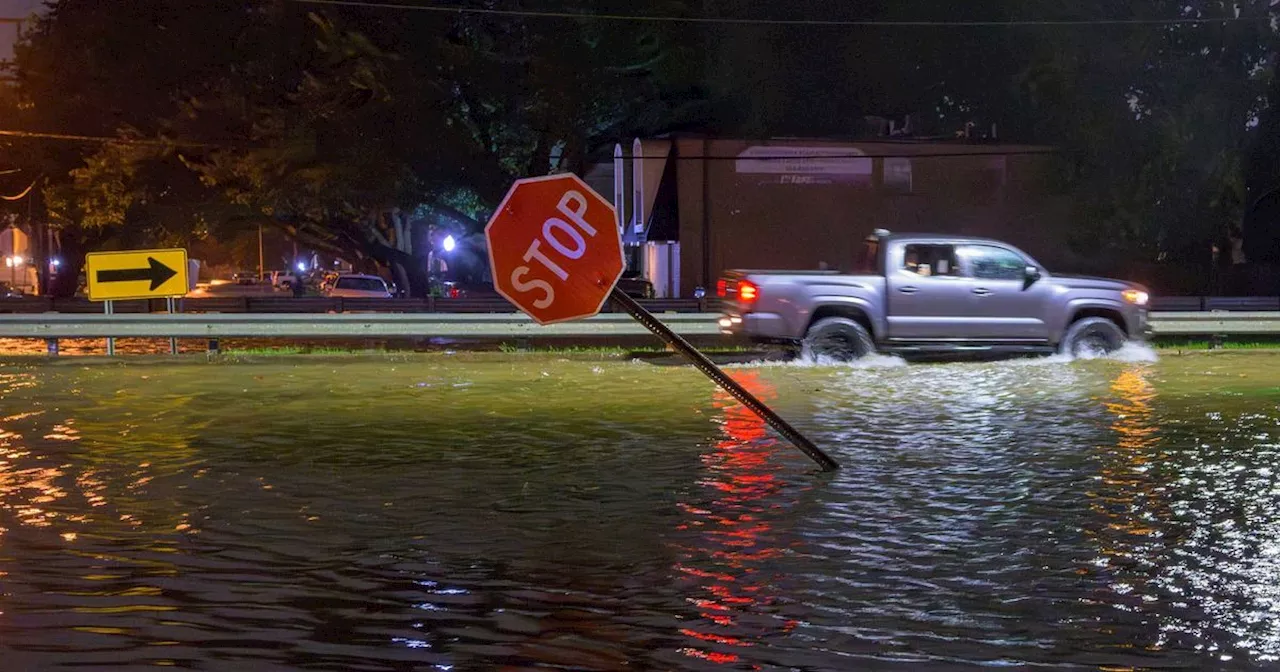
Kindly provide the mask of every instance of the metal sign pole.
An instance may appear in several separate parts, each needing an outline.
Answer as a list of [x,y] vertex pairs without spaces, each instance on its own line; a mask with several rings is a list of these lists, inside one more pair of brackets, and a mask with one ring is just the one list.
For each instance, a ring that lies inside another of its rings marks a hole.
[[[108,336],[107,339],[107,356],[115,356],[115,338]],[[104,302],[104,314],[109,315],[114,315],[114,310],[113,301],[108,300]]]
[[800,433],[776,413],[730,377],[712,361],[665,325],[627,294],[615,287],[609,297],[645,327],[690,360],[696,367],[737,400],[767,422],[772,427],[818,464],[823,471],[832,471],[839,468],[839,464]]
[[[172,336],[169,339],[169,347],[171,355],[177,355],[178,352],[177,338]],[[175,314],[175,306],[176,302],[173,297],[166,297],[168,313],[171,315]]]

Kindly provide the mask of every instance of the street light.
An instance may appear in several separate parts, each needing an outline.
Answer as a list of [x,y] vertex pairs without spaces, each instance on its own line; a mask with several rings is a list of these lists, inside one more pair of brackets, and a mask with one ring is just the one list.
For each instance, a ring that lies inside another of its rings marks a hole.
[[451,235],[447,235],[444,239],[442,243],[443,250],[448,253],[453,251],[456,247],[456,242],[455,238]]

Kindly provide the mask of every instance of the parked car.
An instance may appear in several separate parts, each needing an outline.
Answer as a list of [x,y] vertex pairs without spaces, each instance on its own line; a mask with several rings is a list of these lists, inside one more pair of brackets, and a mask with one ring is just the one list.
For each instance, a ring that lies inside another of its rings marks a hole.
[[491,282],[468,283],[460,282],[445,283],[449,286],[449,291],[444,294],[450,298],[461,298],[477,300],[502,300],[501,295],[497,293]]
[[291,271],[271,271],[269,275],[270,284],[277,288],[284,290],[289,290],[297,283],[301,281],[300,277]]
[[322,294],[327,293],[332,288],[334,283],[341,274],[339,273],[329,271],[331,272],[325,272],[322,277],[319,284],[319,289]]
[[842,275],[835,271],[731,271],[717,283],[717,294],[723,300],[722,332],[747,336],[755,341],[802,344],[814,354],[848,361],[877,351],[908,354],[947,353],[977,350],[999,352],[1063,352],[1073,354],[1116,351],[1127,341],[1148,338],[1148,291],[1139,285],[1118,280],[1051,274],[1030,256],[1007,243],[988,239],[933,235],[893,235],[881,230],[868,239],[857,275]]
[[637,272],[628,272],[623,275],[616,286],[630,297],[640,299],[652,299],[655,295],[655,291],[652,283]]
[[343,274],[334,279],[332,285],[325,292],[326,296],[342,298],[391,298],[391,293],[385,281],[380,277],[374,275],[354,274]]
[[0,299],[9,298],[20,298],[24,296],[24,292],[20,289],[6,282],[0,281]]
[[209,282],[198,283],[195,288],[186,294],[186,298],[209,298],[273,296],[279,293],[275,287],[268,283],[262,283],[221,279],[216,279]]

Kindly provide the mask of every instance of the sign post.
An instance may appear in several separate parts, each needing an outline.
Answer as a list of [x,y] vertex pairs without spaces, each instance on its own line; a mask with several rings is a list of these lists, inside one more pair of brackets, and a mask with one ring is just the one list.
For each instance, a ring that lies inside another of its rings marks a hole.
[[712,362],[615,285],[626,267],[614,207],[574,174],[563,174],[519,180],[514,184],[484,229],[496,291],[542,325],[594,316],[610,298],[653,333],[689,359],[700,370],[795,445],[825,471],[838,469],[836,462]]
[[[183,296],[188,292],[188,266],[186,249],[168,249],[89,253],[86,257],[86,276],[90,301],[104,301],[104,314],[114,315],[114,300],[166,298],[169,313],[173,313],[173,298]],[[115,355],[115,338],[107,338],[107,356]],[[170,353],[176,353],[176,339],[170,337]]]
[[[172,297],[167,297],[166,302],[167,312],[171,315],[176,314],[176,299]],[[175,355],[179,354],[176,336],[169,338],[170,355]]]
[[[109,358],[115,355],[115,338],[110,336],[107,338],[106,349],[106,353]],[[109,300],[104,302],[104,315],[114,315],[114,306],[113,301]]]

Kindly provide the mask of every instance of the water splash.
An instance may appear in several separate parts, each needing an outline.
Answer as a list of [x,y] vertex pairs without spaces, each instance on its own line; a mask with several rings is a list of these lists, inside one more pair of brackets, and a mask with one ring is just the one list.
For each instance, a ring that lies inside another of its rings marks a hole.
[[843,361],[828,357],[805,354],[790,360],[763,360],[726,365],[724,368],[742,369],[771,368],[829,368],[870,369],[893,368],[907,366],[908,362],[904,359],[895,355],[876,354],[868,355],[853,361]]
[[1118,361],[1128,363],[1153,363],[1159,361],[1158,352],[1148,344],[1135,342],[1127,342],[1118,350],[1110,353],[1096,352],[1088,352],[1072,357],[1068,355],[1058,355],[1054,357],[1063,357],[1063,361],[1083,360],[1085,361],[1101,359]]

